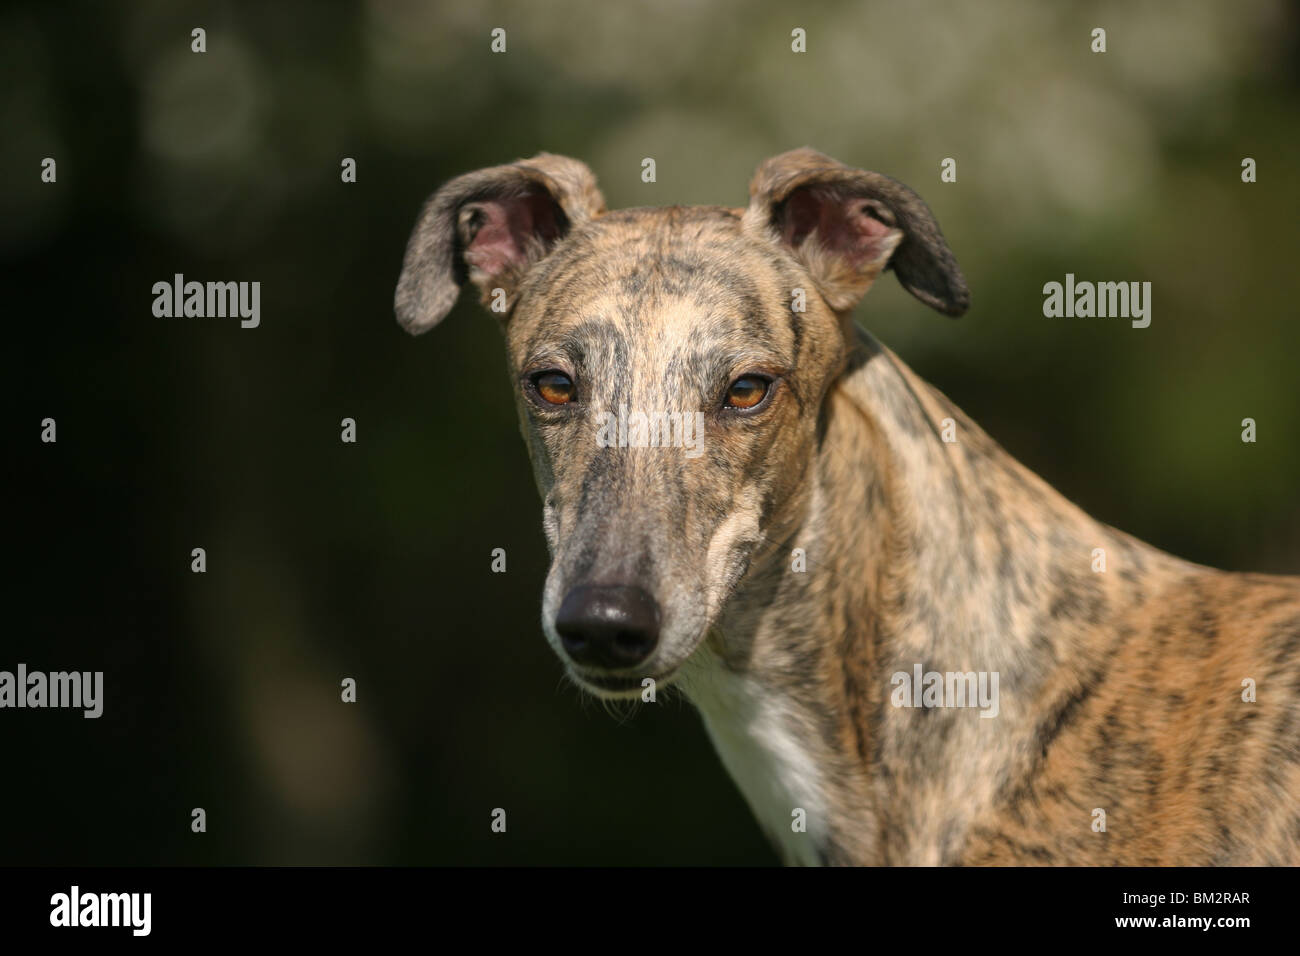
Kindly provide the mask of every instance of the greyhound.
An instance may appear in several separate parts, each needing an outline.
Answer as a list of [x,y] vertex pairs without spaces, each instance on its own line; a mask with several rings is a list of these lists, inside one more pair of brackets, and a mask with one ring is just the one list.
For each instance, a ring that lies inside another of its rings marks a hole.
[[[776,849],[788,864],[1154,864],[1300,864],[1300,578],[1222,572],[1175,558],[1091,518],[1010,456],[946,398],[852,321],[853,308],[886,269],[918,300],[953,317],[969,308],[967,284],[928,206],[906,185],[803,148],[763,161],[750,184],[747,208],[669,206],[608,211],[586,164],[550,153],[453,178],[426,202],[409,241],[394,301],[400,324],[416,335],[440,322],[468,280],[500,319],[552,559],[542,598],[542,630],[577,685],[602,698],[634,698],[673,683],[698,707],[716,749]],[[702,423],[696,455],[661,440],[671,413]]]

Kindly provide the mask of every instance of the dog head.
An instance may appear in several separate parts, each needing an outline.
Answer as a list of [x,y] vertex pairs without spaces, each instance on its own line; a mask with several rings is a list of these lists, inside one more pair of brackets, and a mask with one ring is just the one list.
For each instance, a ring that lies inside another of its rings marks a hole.
[[410,239],[395,299],[398,320],[412,334],[427,331],[451,310],[465,281],[473,284],[502,324],[520,418],[544,504],[544,526],[553,559],[543,596],[542,623],[548,639],[580,686],[604,696],[635,696],[644,677],[668,682],[700,645],[761,548],[780,545],[805,513],[825,396],[846,365],[852,341],[850,312],[883,270],[892,269],[911,294],[945,314],[958,315],[969,305],[965,283],[929,209],[909,188],[885,176],[848,167],[808,148],[767,159],[751,181],[748,208],[664,207],[607,212],[590,169],[576,160],[548,154],[454,178],[429,199]]

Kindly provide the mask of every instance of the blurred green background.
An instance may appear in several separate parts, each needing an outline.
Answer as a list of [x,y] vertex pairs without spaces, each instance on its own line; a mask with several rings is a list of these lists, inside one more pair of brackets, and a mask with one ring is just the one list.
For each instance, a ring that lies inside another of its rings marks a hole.
[[[906,181],[930,202],[971,283],[974,308],[958,322],[941,318],[886,281],[867,297],[858,318],[1018,457],[1099,518],[1195,561],[1238,570],[1300,573],[1300,323],[1296,319],[1300,56],[1296,7],[1279,2],[742,3],[735,0],[509,3],[151,3],[13,6],[0,15],[0,253],[4,254],[7,506],[10,569],[0,668],[105,670],[105,717],[48,711],[0,712],[0,863],[774,863],[689,705],[672,699],[622,720],[568,688],[537,624],[546,559],[537,497],[517,424],[497,329],[468,296],[432,334],[413,340],[398,329],[390,305],[406,239],[423,198],[451,175],[546,150],[585,159],[612,206],[744,202],[749,175],[762,158],[803,144]],[[190,279],[262,282],[262,327],[243,331],[235,320],[154,318],[151,285],[180,271]],[[1042,317],[1042,286],[1070,272],[1080,279],[1152,282],[1153,323]],[[58,444],[39,444],[39,421],[57,418]],[[358,680],[358,704],[339,703],[342,678]],[[190,808],[207,809],[208,833],[190,833]],[[358,444],[339,442],[342,417],[357,419]],[[207,574],[189,572],[191,548],[207,548]],[[1107,29],[1108,53],[1090,53],[1090,30]],[[57,185],[38,180],[45,156],[57,158]],[[340,183],[342,158],[357,159],[358,183]],[[508,810],[508,833],[489,832],[494,807]],[[207,30],[207,54],[190,53],[192,28]],[[1242,418],[1258,421],[1258,443],[1240,442]],[[507,53],[489,52],[492,28],[507,30]],[[508,573],[489,572],[495,547],[508,550]],[[939,182],[943,158],[957,159],[958,182]],[[790,52],[792,28],[806,29],[808,53]],[[1240,182],[1245,156],[1258,161],[1258,183]],[[640,182],[645,156],[657,159],[658,182]]]

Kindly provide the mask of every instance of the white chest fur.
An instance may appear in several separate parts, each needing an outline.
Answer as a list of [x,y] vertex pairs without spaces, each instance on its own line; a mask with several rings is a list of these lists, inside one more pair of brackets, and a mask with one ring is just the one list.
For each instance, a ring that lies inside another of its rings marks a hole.
[[682,682],[687,695],[702,713],[707,731],[728,772],[748,802],[759,823],[787,864],[816,865],[822,861],[821,848],[826,840],[825,805],[820,774],[800,730],[805,725],[786,700],[751,679],[708,664]]

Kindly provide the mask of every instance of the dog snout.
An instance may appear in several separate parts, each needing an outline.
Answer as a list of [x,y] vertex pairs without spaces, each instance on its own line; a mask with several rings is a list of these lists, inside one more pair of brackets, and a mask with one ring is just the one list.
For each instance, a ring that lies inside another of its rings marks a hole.
[[658,644],[661,617],[659,605],[652,596],[637,586],[579,586],[571,590],[561,603],[556,620],[556,629],[566,654],[577,664],[615,669],[633,667],[648,660]]

